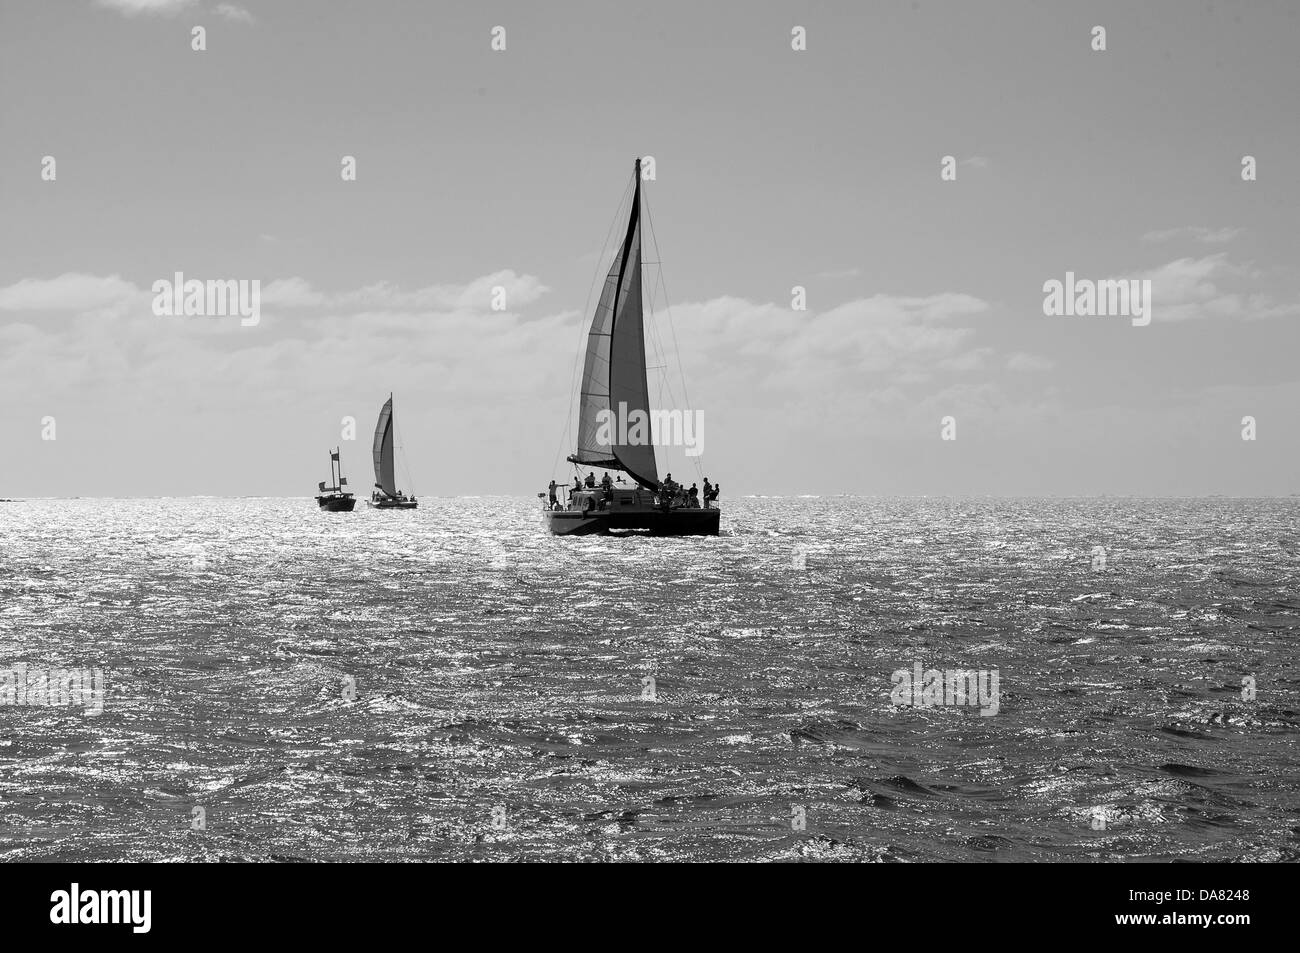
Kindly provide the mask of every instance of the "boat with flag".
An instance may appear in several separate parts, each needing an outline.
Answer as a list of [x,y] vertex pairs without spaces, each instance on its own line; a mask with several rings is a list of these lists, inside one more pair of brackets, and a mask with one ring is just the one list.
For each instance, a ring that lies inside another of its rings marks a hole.
[[369,504],[374,509],[416,509],[418,504],[415,497],[407,495],[396,488],[395,469],[393,398],[392,393],[379,414],[373,442],[373,457],[375,484]]
[[348,484],[341,471],[340,447],[330,453],[331,463],[331,478],[329,487],[323,482],[318,483],[318,495],[316,499],[320,509],[331,512],[351,512],[355,505],[355,499],[352,493],[343,489]]
[[[575,477],[562,502],[552,479],[549,495],[542,495],[545,524],[552,534],[633,533],[671,536],[719,534],[720,512],[713,504],[716,493],[696,494],[688,494],[670,475],[661,481],[655,451],[655,427],[670,418],[665,411],[651,411],[647,370],[642,274],[642,163],[638,157],[634,167],[633,193],[625,232],[607,274],[589,329],[579,395],[577,447],[566,459],[574,465]],[[595,480],[595,469],[606,471],[601,481]]]

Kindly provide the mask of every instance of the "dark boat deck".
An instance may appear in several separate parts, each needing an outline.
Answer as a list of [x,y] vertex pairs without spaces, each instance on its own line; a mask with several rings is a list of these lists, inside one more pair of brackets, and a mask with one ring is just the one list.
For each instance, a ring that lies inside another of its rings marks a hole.
[[657,503],[655,495],[639,488],[614,487],[607,500],[604,489],[569,490],[569,504],[563,509],[543,509],[548,529],[555,535],[576,535],[622,533],[641,533],[658,536],[719,535],[720,513],[719,509],[675,506],[665,508]]
[[354,496],[350,493],[338,495],[323,495],[316,498],[319,507],[323,510],[330,512],[349,512],[353,511],[356,501]]

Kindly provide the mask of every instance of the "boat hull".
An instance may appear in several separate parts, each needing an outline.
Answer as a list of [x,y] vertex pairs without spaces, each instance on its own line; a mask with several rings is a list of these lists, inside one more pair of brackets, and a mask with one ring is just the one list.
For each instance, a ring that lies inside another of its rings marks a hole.
[[321,510],[329,512],[352,512],[355,506],[356,501],[354,497],[349,496],[347,497],[318,497],[317,501]]
[[719,535],[720,510],[714,509],[675,508],[667,511],[657,508],[635,510],[547,510],[543,514],[549,531],[555,535],[628,534],[642,534],[656,536],[698,536]]
[[412,510],[417,508],[419,502],[411,500],[395,501],[387,500],[377,502],[373,500],[368,501],[368,506],[375,509],[387,510],[391,509]]

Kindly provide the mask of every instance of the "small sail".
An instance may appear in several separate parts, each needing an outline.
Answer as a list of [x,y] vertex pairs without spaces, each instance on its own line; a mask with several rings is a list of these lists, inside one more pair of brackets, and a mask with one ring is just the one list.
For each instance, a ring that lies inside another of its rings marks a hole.
[[590,328],[580,395],[578,451],[570,458],[577,463],[623,470],[645,485],[656,486],[658,481],[650,418],[644,335],[641,273],[640,164],[637,160],[635,190],[626,237],[608,273]]
[[392,407],[391,395],[381,410],[374,435],[373,448],[374,471],[376,484],[387,496],[396,496],[394,469],[394,457]]

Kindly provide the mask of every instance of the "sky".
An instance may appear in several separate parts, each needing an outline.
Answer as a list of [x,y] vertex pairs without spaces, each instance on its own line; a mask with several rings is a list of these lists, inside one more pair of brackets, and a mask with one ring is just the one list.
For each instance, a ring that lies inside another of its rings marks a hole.
[[[403,460],[398,483],[420,495],[531,494],[571,475],[578,362],[637,156],[654,156],[655,178],[643,184],[656,242],[645,247],[653,400],[704,415],[703,456],[663,447],[659,467],[742,494],[982,495],[1282,495],[1300,492],[1300,4],[1281,2],[626,2],[354,3],[312,0],[6,0],[0,7],[0,496],[311,495],[338,445],[353,487],[368,487],[373,422],[391,391]],[[1044,284],[1069,273],[1092,280],[1150,279],[1152,318],[1044,314]],[[155,315],[151,287],[179,271],[187,278],[260,281],[261,317]],[[341,175],[344,156],[356,158],[355,181]]]

